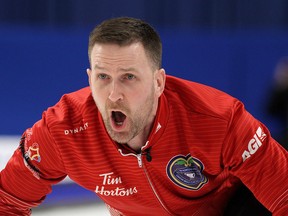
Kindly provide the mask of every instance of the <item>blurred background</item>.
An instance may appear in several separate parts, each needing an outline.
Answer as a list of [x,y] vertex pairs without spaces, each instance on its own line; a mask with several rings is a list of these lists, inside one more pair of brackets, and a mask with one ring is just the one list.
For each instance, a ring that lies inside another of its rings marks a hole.
[[[280,76],[276,69],[279,61],[288,55],[288,0],[263,0],[259,1],[237,0],[121,0],[0,0],[0,90],[1,94],[0,107],[0,148],[0,169],[2,169],[14,150],[17,146],[19,137],[26,128],[30,127],[40,118],[43,111],[56,103],[63,94],[73,91],[88,85],[85,68],[89,67],[87,54],[88,36],[93,27],[108,18],[120,16],[131,16],[143,19],[156,28],[162,39],[163,45],[163,66],[168,74],[174,75],[212,86],[224,91],[244,102],[248,111],[255,117],[267,125],[272,134],[277,140],[286,145],[283,137],[286,133],[288,112],[286,108],[288,97],[287,86],[281,87],[283,97],[278,97],[279,89],[276,85],[286,76]],[[46,211],[59,206],[93,203],[101,203],[95,195],[87,192],[67,180],[56,188],[41,208]],[[278,112],[276,107],[271,112],[271,104],[277,104],[277,99],[287,100],[278,104],[283,109]]]

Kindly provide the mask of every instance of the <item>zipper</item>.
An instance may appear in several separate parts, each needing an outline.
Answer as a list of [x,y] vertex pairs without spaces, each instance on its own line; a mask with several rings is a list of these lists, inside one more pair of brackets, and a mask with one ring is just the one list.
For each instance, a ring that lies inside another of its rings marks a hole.
[[143,165],[142,160],[142,154],[141,153],[136,155],[138,163],[139,168],[142,168]]
[[118,149],[118,150],[122,156],[133,156],[137,158],[139,168],[142,168],[143,163],[142,162],[142,154],[141,153],[139,154],[132,153],[124,154],[121,149]]
[[122,151],[122,149],[118,149],[118,150],[122,156],[136,156],[138,163],[139,168],[142,168],[143,165],[142,160],[142,153],[144,149],[149,143],[149,141],[147,141],[144,146],[141,147],[141,153],[138,154],[134,153],[130,153],[124,154]]
[[157,193],[147,172],[142,160],[142,156],[145,156],[142,153],[142,152],[138,154],[132,153],[124,154],[121,149],[118,149],[118,150],[122,156],[133,156],[137,158],[139,168],[143,168],[143,170],[147,179],[148,182],[153,192],[156,197],[156,198],[164,210],[170,215],[175,215],[170,212],[162,201],[158,194]]
[[144,165],[145,164],[142,164],[145,175],[152,190],[158,201],[162,207],[168,214],[172,216],[173,215],[175,215],[170,212],[170,211],[165,205],[162,201],[155,189],[152,183],[148,174]]

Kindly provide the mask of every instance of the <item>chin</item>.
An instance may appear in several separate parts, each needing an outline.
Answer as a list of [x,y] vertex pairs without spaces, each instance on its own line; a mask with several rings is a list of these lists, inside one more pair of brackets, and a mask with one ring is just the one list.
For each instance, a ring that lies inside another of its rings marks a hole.
[[126,144],[134,137],[130,138],[131,137],[127,134],[122,133],[116,132],[118,133],[112,132],[111,131],[109,132],[108,133],[112,140],[120,144]]

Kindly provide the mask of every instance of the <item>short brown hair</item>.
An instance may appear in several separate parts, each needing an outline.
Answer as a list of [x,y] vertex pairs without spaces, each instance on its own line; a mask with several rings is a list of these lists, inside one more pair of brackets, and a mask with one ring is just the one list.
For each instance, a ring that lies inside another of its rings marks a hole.
[[110,19],[103,22],[94,28],[89,37],[88,54],[91,63],[91,52],[95,44],[98,43],[102,44],[107,43],[117,44],[123,46],[138,42],[142,43],[147,55],[157,69],[161,69],[162,59],[162,45],[161,40],[157,32],[147,23],[139,19],[127,17],[119,17]]

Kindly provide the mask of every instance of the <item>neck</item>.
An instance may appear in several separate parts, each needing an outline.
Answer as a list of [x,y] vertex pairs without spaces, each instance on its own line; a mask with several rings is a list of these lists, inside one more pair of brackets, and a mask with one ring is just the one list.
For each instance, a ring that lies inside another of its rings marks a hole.
[[151,122],[136,136],[126,143],[132,149],[137,152],[141,152],[141,149],[146,143],[153,127],[154,120],[155,116],[154,116]]
[[153,128],[154,123],[157,111],[158,105],[158,100],[157,100],[152,109],[148,118],[148,120],[146,125],[142,130],[142,131],[129,141],[127,143],[128,146],[132,149],[137,152],[141,152],[141,149],[146,143]]
[[132,149],[137,152],[140,152],[142,147],[144,146],[148,139],[152,126],[152,123],[149,128],[149,130],[147,129],[142,130],[142,132],[140,133],[128,142],[127,145]]

